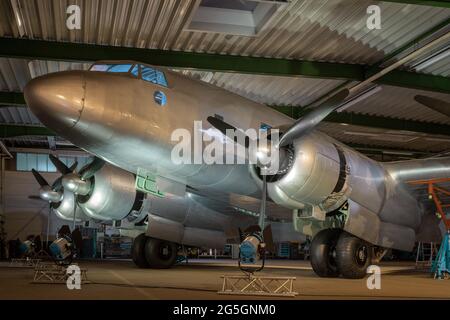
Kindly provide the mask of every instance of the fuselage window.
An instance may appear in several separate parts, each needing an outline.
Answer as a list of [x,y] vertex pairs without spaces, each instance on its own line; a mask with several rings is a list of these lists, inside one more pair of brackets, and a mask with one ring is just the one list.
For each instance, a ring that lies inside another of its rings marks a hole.
[[261,123],[260,128],[260,130],[265,131],[267,131],[271,129],[273,127],[265,123]]
[[90,70],[91,71],[109,72],[116,73],[128,73],[133,65],[131,64],[96,64],[98,65],[93,65]]
[[167,87],[167,82],[164,73],[160,71],[150,67],[145,66],[141,66],[141,69],[142,79],[146,81],[166,87]]

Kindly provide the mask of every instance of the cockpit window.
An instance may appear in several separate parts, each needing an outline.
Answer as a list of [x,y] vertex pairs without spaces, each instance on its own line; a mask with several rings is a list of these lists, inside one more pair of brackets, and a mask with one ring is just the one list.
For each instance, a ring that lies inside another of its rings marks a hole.
[[139,77],[139,65],[135,65],[131,71],[131,75],[132,73],[135,77]]
[[145,66],[141,66],[142,79],[149,82],[163,86],[168,87],[167,82],[164,73],[151,67]]
[[133,65],[131,64],[95,64],[91,67],[90,71],[110,72],[115,73],[128,73]]
[[91,66],[90,71],[103,72],[118,73],[129,74],[135,77],[151,83],[157,84],[161,86],[168,87],[168,84],[164,72],[163,72],[152,67],[140,64],[126,63],[105,63],[99,62]]

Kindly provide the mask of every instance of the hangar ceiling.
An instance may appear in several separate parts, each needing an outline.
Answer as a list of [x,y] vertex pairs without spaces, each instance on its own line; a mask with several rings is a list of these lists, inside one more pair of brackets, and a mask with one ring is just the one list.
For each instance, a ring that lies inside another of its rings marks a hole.
[[[88,68],[89,62],[99,59],[133,59],[171,67],[180,72],[273,107],[296,118],[300,116],[338,88],[358,83],[379,68],[400,58],[435,38],[450,31],[450,4],[446,1],[418,1],[304,0],[290,1],[279,6],[255,36],[187,30],[189,25],[203,2],[199,0],[116,0],[54,1],[0,0],[0,43],[0,134],[9,146],[49,147],[47,136],[52,135],[26,108],[21,93],[27,81],[36,76],[63,70]],[[394,158],[421,157],[450,150],[450,119],[415,102],[413,97],[419,93],[450,101],[450,42],[418,58],[380,80],[376,92],[350,106],[342,112],[333,114],[319,128],[335,138],[351,145],[370,155],[387,160]],[[75,2],[82,10],[82,30],[69,31],[65,26],[66,7]],[[367,7],[373,3],[382,8],[382,29],[369,31],[366,27]],[[57,137],[57,146],[68,147],[66,142]]]

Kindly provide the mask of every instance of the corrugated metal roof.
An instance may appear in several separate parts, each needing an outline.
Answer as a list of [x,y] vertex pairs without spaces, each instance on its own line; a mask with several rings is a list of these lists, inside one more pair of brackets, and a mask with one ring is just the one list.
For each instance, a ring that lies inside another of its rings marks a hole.
[[[0,10],[3,14],[0,23],[0,36],[27,37],[33,39],[80,42],[124,46],[251,56],[256,56],[368,64],[379,62],[384,56],[414,39],[419,35],[437,25],[450,17],[450,9],[363,0],[303,0],[293,1],[279,9],[256,37],[192,31],[183,31],[201,0],[70,0],[53,1],[5,0],[0,2]],[[261,103],[283,105],[307,105],[343,82],[337,80],[326,80],[295,77],[283,77],[186,70],[177,70],[185,74],[213,84]],[[384,86],[382,91],[346,110],[358,113],[450,124],[450,120],[416,103],[412,98],[421,91],[394,87]],[[32,77],[52,72],[73,69],[86,69],[89,64],[48,61],[34,61],[0,58],[0,91],[22,91],[25,85]],[[0,108],[0,123],[38,124],[37,120],[28,110],[14,107]],[[69,4],[81,5],[83,26],[81,31],[70,31],[65,27],[66,9]],[[339,124],[324,123],[320,127],[343,142],[366,143],[367,137],[346,135]],[[371,4],[378,4],[382,10],[382,29],[369,31],[366,27],[367,7]],[[450,56],[420,71],[437,75],[450,76]],[[413,147],[433,150],[444,143],[424,142],[417,140]],[[408,143],[386,141],[374,141],[379,145],[403,147]],[[430,96],[448,100],[450,95],[426,92]],[[13,12],[13,3],[17,4],[18,12]],[[370,128],[358,129],[370,132]],[[416,61],[407,66],[413,66]]]
[[14,124],[37,125],[41,125],[40,121],[34,116],[28,108],[18,107],[0,107],[0,123],[9,124]]
[[4,91],[21,92],[29,80],[30,81],[34,77],[60,71],[73,70],[85,70],[91,65],[87,63],[81,63],[57,61],[42,61],[19,59],[0,58],[0,91]]
[[443,150],[450,150],[450,138],[447,136],[442,136],[430,135],[422,133],[402,131],[395,131],[383,129],[370,128],[351,125],[343,125],[336,123],[330,123],[324,122],[319,125],[320,131],[326,133],[341,142],[349,144],[355,144],[369,146],[382,146],[387,149],[424,150],[431,152],[439,152]]
[[186,75],[212,84],[260,103],[271,105],[307,105],[344,82],[339,80],[332,80],[318,79],[299,77],[288,77],[257,75],[233,73],[211,72],[187,70],[176,70]]
[[446,101],[450,101],[450,95],[433,92],[426,92],[418,90],[388,86],[383,86],[381,91],[354,105],[344,111],[373,115],[376,115],[403,119],[450,124],[450,118],[449,118],[426,107],[418,103],[414,100],[414,96],[421,94],[440,99]]
[[[2,2],[0,10],[8,14],[0,22],[0,35],[20,37],[20,29],[24,30],[24,36],[34,38],[149,48],[241,55],[332,61],[369,64],[379,61],[386,53],[390,52],[415,38],[422,33],[450,17],[450,9],[363,0],[296,0],[279,9],[256,37],[251,37],[183,30],[200,2],[199,0],[117,0],[103,1],[97,0],[59,1],[43,0],[37,1],[17,0],[21,22],[20,28],[14,14],[12,5],[7,1]],[[78,31],[70,31],[65,28],[66,9],[69,4],[77,4],[81,6],[83,17],[83,29]],[[366,29],[367,7],[371,4],[378,4],[382,11],[382,30],[370,30]]]

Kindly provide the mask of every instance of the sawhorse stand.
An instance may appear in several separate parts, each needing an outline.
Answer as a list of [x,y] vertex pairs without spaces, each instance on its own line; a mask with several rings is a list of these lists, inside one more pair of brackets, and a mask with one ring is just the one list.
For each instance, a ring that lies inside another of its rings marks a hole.
[[32,258],[17,259],[13,258],[12,260],[11,258],[10,265],[12,267],[17,267],[32,268],[39,264],[41,261],[41,259],[30,259]]
[[[35,267],[35,271],[34,276],[32,283],[51,283],[66,284],[67,281],[70,274],[67,273],[67,269],[65,266],[57,265],[54,263],[40,263]],[[87,269],[83,268],[80,268],[81,275],[80,276],[81,284],[85,284],[89,282],[87,278]]]

